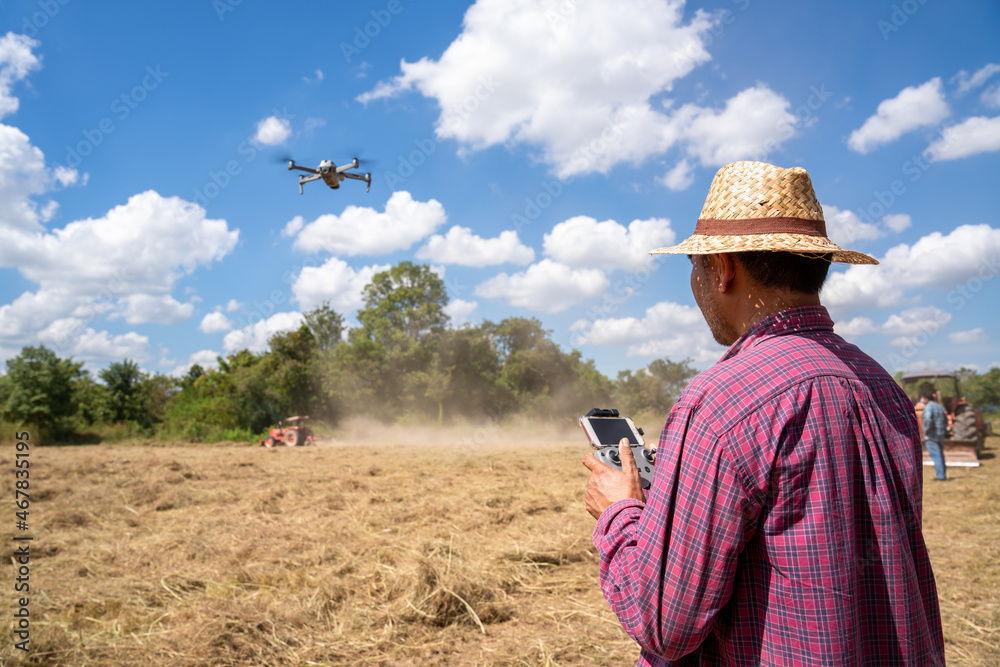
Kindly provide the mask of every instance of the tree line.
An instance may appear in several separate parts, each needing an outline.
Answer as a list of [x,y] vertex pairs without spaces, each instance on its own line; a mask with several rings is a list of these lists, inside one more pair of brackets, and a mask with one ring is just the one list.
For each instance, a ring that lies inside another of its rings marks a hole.
[[[364,305],[357,313],[358,326],[347,330],[343,317],[326,303],[305,314],[299,329],[273,335],[265,352],[240,351],[218,359],[218,368],[208,369],[195,365],[181,378],[143,372],[133,359],[114,362],[93,377],[80,362],[61,358],[44,346],[24,347],[16,358],[7,361],[7,374],[0,378],[0,417],[19,428],[32,427],[47,439],[73,441],[88,433],[99,438],[153,437],[201,442],[257,439],[284,417],[307,414],[332,426],[350,415],[389,421],[407,419],[440,424],[458,419],[503,419],[516,416],[570,421],[592,407],[612,407],[649,425],[662,423],[687,382],[697,373],[689,360],[658,359],[641,369],[620,371],[612,381],[576,350],[564,351],[537,319],[516,317],[459,328],[449,327],[445,283],[427,266],[404,261],[374,276],[363,292]],[[964,368],[957,372],[964,396],[987,412],[1000,406],[1000,367],[983,374]]]
[[445,283],[427,266],[404,261],[374,276],[363,292],[364,305],[357,313],[358,326],[347,330],[343,317],[326,303],[305,314],[299,329],[273,335],[261,354],[245,349],[218,359],[218,368],[208,369],[195,365],[181,378],[143,372],[133,359],[114,362],[93,377],[80,362],[61,358],[44,346],[28,346],[7,363],[7,374],[0,378],[0,415],[9,422],[41,430],[47,440],[73,440],[92,432],[108,437],[155,437],[203,442],[257,439],[284,417],[306,413],[331,425],[351,415],[388,420],[410,419],[440,424],[458,419],[524,417],[542,419],[572,419],[592,407],[616,407],[624,414],[662,421],[695,371],[689,361],[656,360],[643,369],[621,371],[612,381],[576,350],[564,351],[537,319],[517,317],[458,328],[449,326]]

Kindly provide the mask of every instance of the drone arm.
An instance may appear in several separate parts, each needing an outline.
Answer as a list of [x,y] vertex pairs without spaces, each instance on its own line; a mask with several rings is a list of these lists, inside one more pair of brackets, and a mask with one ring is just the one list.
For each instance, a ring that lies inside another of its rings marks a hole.
[[300,195],[303,191],[302,185],[305,183],[320,179],[322,175],[318,173],[315,173],[309,176],[300,176],[299,181]]
[[318,174],[319,172],[315,169],[307,167],[300,166],[290,162],[289,170],[294,169],[300,170],[308,172],[312,174]]
[[370,186],[372,181],[370,173],[363,174],[356,174],[348,172],[343,172],[341,175],[344,177],[363,181],[367,183],[368,185],[366,192],[370,191]]
[[347,171],[345,170],[356,168],[359,166],[359,162],[357,158],[354,158],[351,163],[336,168],[336,173],[343,173]]

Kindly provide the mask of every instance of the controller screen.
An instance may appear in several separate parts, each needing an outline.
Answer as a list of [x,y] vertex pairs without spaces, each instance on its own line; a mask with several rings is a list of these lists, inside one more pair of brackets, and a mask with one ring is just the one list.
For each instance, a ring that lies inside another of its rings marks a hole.
[[589,421],[598,440],[601,445],[617,445],[622,438],[627,438],[630,444],[639,444],[634,433],[624,418],[591,418]]

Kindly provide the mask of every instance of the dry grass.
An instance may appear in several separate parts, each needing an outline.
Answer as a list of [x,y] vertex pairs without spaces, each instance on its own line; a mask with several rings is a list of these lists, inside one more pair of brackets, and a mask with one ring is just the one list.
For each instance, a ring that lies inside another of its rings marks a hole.
[[990,437],[980,468],[948,468],[949,482],[932,483],[933,469],[925,466],[924,531],[936,578],[946,644],[946,656],[949,664],[997,667],[1000,663],[1000,456],[1000,437]]
[[[582,509],[586,470],[578,463],[587,448],[572,430],[555,443],[537,434],[485,429],[475,444],[460,444],[458,436],[410,430],[379,431],[380,448],[335,442],[312,448],[272,449],[242,446],[89,446],[32,449],[31,653],[26,658],[12,648],[9,629],[0,635],[0,663],[34,665],[622,665],[635,663],[637,651],[603,601],[597,581],[597,560],[589,537],[594,522]],[[950,664],[996,665],[1000,654],[1000,483],[994,459],[979,469],[953,471],[953,483],[926,486],[925,526],[938,579]],[[4,544],[12,544],[14,516],[0,530]],[[8,620],[15,601],[10,586],[2,601]],[[13,461],[12,448],[3,446],[0,456]],[[6,561],[4,580],[10,582],[13,569]]]

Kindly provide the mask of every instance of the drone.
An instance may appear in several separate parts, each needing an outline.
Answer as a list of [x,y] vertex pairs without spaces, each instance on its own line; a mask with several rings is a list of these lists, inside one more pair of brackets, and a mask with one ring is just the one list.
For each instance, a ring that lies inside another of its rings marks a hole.
[[289,160],[288,165],[289,170],[295,169],[309,172],[310,176],[299,176],[299,186],[300,194],[304,194],[302,184],[322,178],[331,189],[338,189],[342,181],[346,178],[364,181],[367,185],[366,192],[370,191],[372,181],[370,173],[360,174],[352,173],[347,170],[359,167],[359,160],[355,157],[351,163],[338,167],[331,160],[323,160],[317,168],[298,166],[293,160]]

